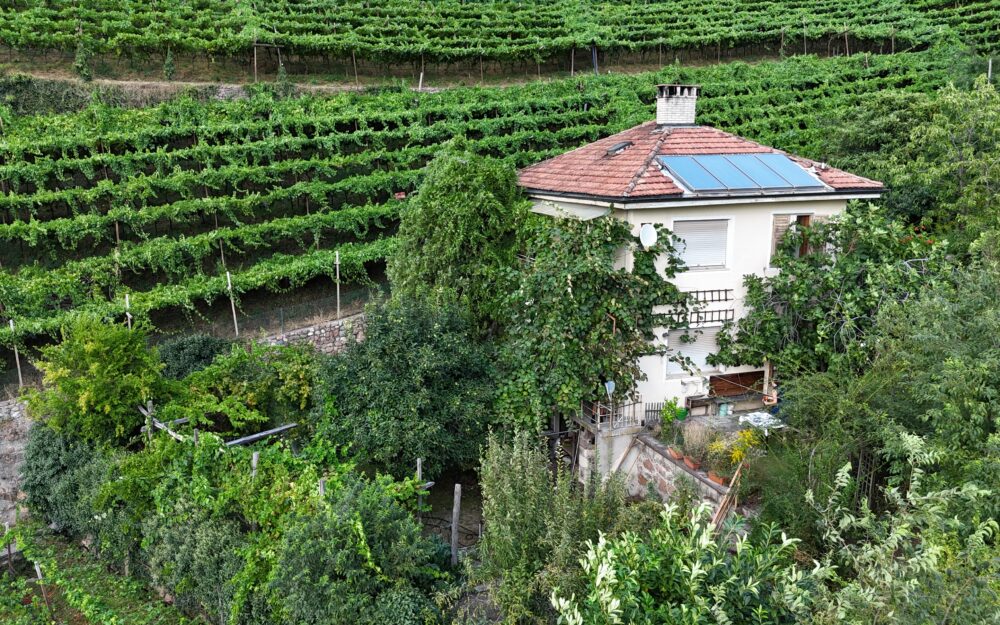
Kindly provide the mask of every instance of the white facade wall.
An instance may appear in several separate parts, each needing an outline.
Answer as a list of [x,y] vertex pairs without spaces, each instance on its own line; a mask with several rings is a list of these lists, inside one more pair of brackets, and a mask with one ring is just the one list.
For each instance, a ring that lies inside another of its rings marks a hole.
[[[845,210],[847,200],[843,198],[825,198],[789,201],[782,198],[761,198],[760,200],[737,203],[690,203],[666,202],[646,208],[614,208],[614,215],[628,222],[637,236],[642,223],[661,224],[672,231],[677,220],[728,220],[725,267],[692,269],[676,276],[674,282],[681,291],[733,290],[731,301],[705,304],[704,311],[732,310],[735,320],[745,315],[743,276],[748,274],[775,275],[770,265],[775,215],[809,215],[813,217],[829,217]],[[637,387],[643,402],[656,402],[705,394],[709,375],[763,370],[764,365],[722,368],[706,367],[697,375],[669,372],[666,357],[652,356],[641,359],[640,365],[647,378]],[[562,198],[556,202],[560,210],[591,219],[599,210],[594,203],[575,203],[570,199]],[[536,200],[540,212],[553,214],[553,201]],[[660,345],[666,345],[667,328],[658,328],[656,332]],[[623,259],[625,266],[631,269],[633,260],[630,252]],[[722,322],[708,322],[701,327],[720,327]],[[666,263],[664,258],[659,265],[661,272]],[[683,343],[678,346],[681,353],[685,351]]]

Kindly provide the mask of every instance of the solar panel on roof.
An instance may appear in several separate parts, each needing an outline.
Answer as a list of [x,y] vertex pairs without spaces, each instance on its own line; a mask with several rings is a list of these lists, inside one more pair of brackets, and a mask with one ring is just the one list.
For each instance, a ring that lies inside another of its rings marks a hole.
[[758,183],[762,189],[779,188],[783,188],[788,186],[789,182],[780,176],[768,167],[753,154],[736,154],[726,156],[730,163],[745,173]]
[[661,157],[661,161],[680,179],[685,186],[691,189],[716,191],[721,190],[727,190],[726,186],[716,177],[709,172],[692,157],[688,156],[671,156],[667,157]]
[[693,156],[659,156],[660,162],[666,166],[671,176],[682,185],[693,192],[802,191],[822,190],[826,187],[814,176],[783,154],[764,153],[758,154],[705,155]]
[[730,190],[759,190],[762,186],[721,155],[706,155],[693,157],[695,161],[707,170]]
[[822,183],[799,165],[792,161],[786,156],[782,154],[769,153],[755,155],[757,158],[796,188],[823,187]]

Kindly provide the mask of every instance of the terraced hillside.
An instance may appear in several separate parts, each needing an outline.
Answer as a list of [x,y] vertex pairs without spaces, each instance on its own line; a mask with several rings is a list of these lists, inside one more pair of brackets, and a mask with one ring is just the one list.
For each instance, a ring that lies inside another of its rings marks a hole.
[[80,0],[76,1],[14,0],[0,8],[0,45],[19,50],[111,55],[139,59],[173,53],[244,59],[248,64],[255,50],[273,55],[278,46],[285,58],[306,57],[319,68],[333,60],[366,60],[376,63],[425,62],[539,62],[579,55],[578,64],[588,64],[592,45],[602,52],[637,53],[661,61],[679,50],[709,50],[713,57],[735,49],[775,54],[901,51],[947,38],[952,29],[982,52],[995,49],[1000,41],[1000,10],[988,0],[968,2],[877,0],[739,0],[699,0],[623,1],[553,0],[525,3],[514,0],[440,0],[413,3],[391,0],[334,2],[330,0],[277,0],[270,2],[206,0]]
[[[703,84],[699,121],[808,156],[823,158],[825,123],[869,94],[891,89],[931,91],[949,80],[950,57],[930,52],[904,54],[823,59],[804,57],[752,66],[740,63],[695,69],[668,68],[654,75],[593,77],[503,89],[465,88],[430,94],[400,90],[319,98],[279,99],[263,91],[246,100],[199,103],[189,98],[147,109],[127,110],[95,105],[78,114],[17,118],[6,121],[0,146],[0,314],[15,320],[18,340],[54,332],[80,310],[122,319],[128,294],[132,313],[139,316],[189,309],[227,294],[226,270],[232,272],[234,293],[288,292],[333,275],[335,254],[339,253],[344,282],[362,282],[392,250],[396,214],[418,183],[421,169],[445,140],[464,134],[476,150],[525,165],[651,118],[655,83],[674,80]],[[10,346],[15,336],[6,328],[0,330],[0,344]]]

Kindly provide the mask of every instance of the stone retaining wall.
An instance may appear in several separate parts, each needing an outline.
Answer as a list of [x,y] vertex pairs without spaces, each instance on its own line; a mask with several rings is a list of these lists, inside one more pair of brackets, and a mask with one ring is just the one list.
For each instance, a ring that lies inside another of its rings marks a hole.
[[272,345],[284,344],[308,343],[314,345],[319,352],[329,355],[338,353],[344,349],[353,341],[360,341],[364,339],[367,326],[366,318],[363,313],[341,319],[328,321],[311,326],[287,332],[283,335],[273,336],[263,339],[263,343]]
[[30,423],[23,403],[18,400],[0,401],[0,526],[7,522],[14,524],[15,511],[19,497],[20,470],[24,457]]
[[666,446],[650,434],[644,433],[638,435],[622,465],[630,495],[635,496],[645,496],[651,487],[666,502],[676,490],[679,480],[689,479],[703,499],[717,504],[729,489],[711,482],[702,472],[690,470],[683,462],[673,460],[668,456]]

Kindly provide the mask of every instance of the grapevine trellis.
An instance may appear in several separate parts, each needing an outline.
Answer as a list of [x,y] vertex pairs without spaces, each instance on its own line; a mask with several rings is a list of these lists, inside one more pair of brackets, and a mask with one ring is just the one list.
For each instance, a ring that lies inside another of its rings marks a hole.
[[[697,82],[704,86],[698,121],[802,154],[822,157],[826,119],[884,89],[931,90],[949,80],[949,57],[929,51],[888,56],[823,59],[803,57],[753,66],[735,65],[690,69],[668,68],[655,75],[590,77],[501,89],[460,88],[438,93],[389,92],[281,99],[262,91],[245,100],[200,102],[187,98],[146,109],[132,110],[96,105],[76,114],[11,119],[0,137],[0,316],[16,319],[17,338],[52,333],[81,311],[116,319],[184,308],[228,297],[226,271],[231,273],[235,296],[255,291],[288,292],[323,276],[335,281],[337,254],[344,283],[358,283],[394,249],[393,233],[400,208],[419,184],[420,171],[446,140],[464,134],[473,150],[523,166],[652,118],[655,81]],[[0,345],[11,345],[14,335],[5,323],[0,328]]]
[[572,65],[576,50],[587,53],[592,45],[606,51],[663,55],[664,50],[718,50],[751,46],[769,46],[775,53],[820,52],[820,44],[832,45],[841,41],[890,43],[885,52],[933,42],[943,27],[955,29],[967,42],[985,50],[1000,44],[1000,17],[992,0],[957,3],[945,0],[849,0],[743,0],[736,2],[717,0],[621,0],[617,1],[545,0],[527,3],[511,0],[404,2],[397,0],[274,0],[267,2],[208,0],[166,0],[153,3],[142,0],[82,0],[56,3],[40,0],[13,0],[0,9],[0,45],[29,50],[77,50],[134,57],[180,53],[252,59],[260,46],[317,59],[367,60],[378,63],[531,62],[560,58]]

